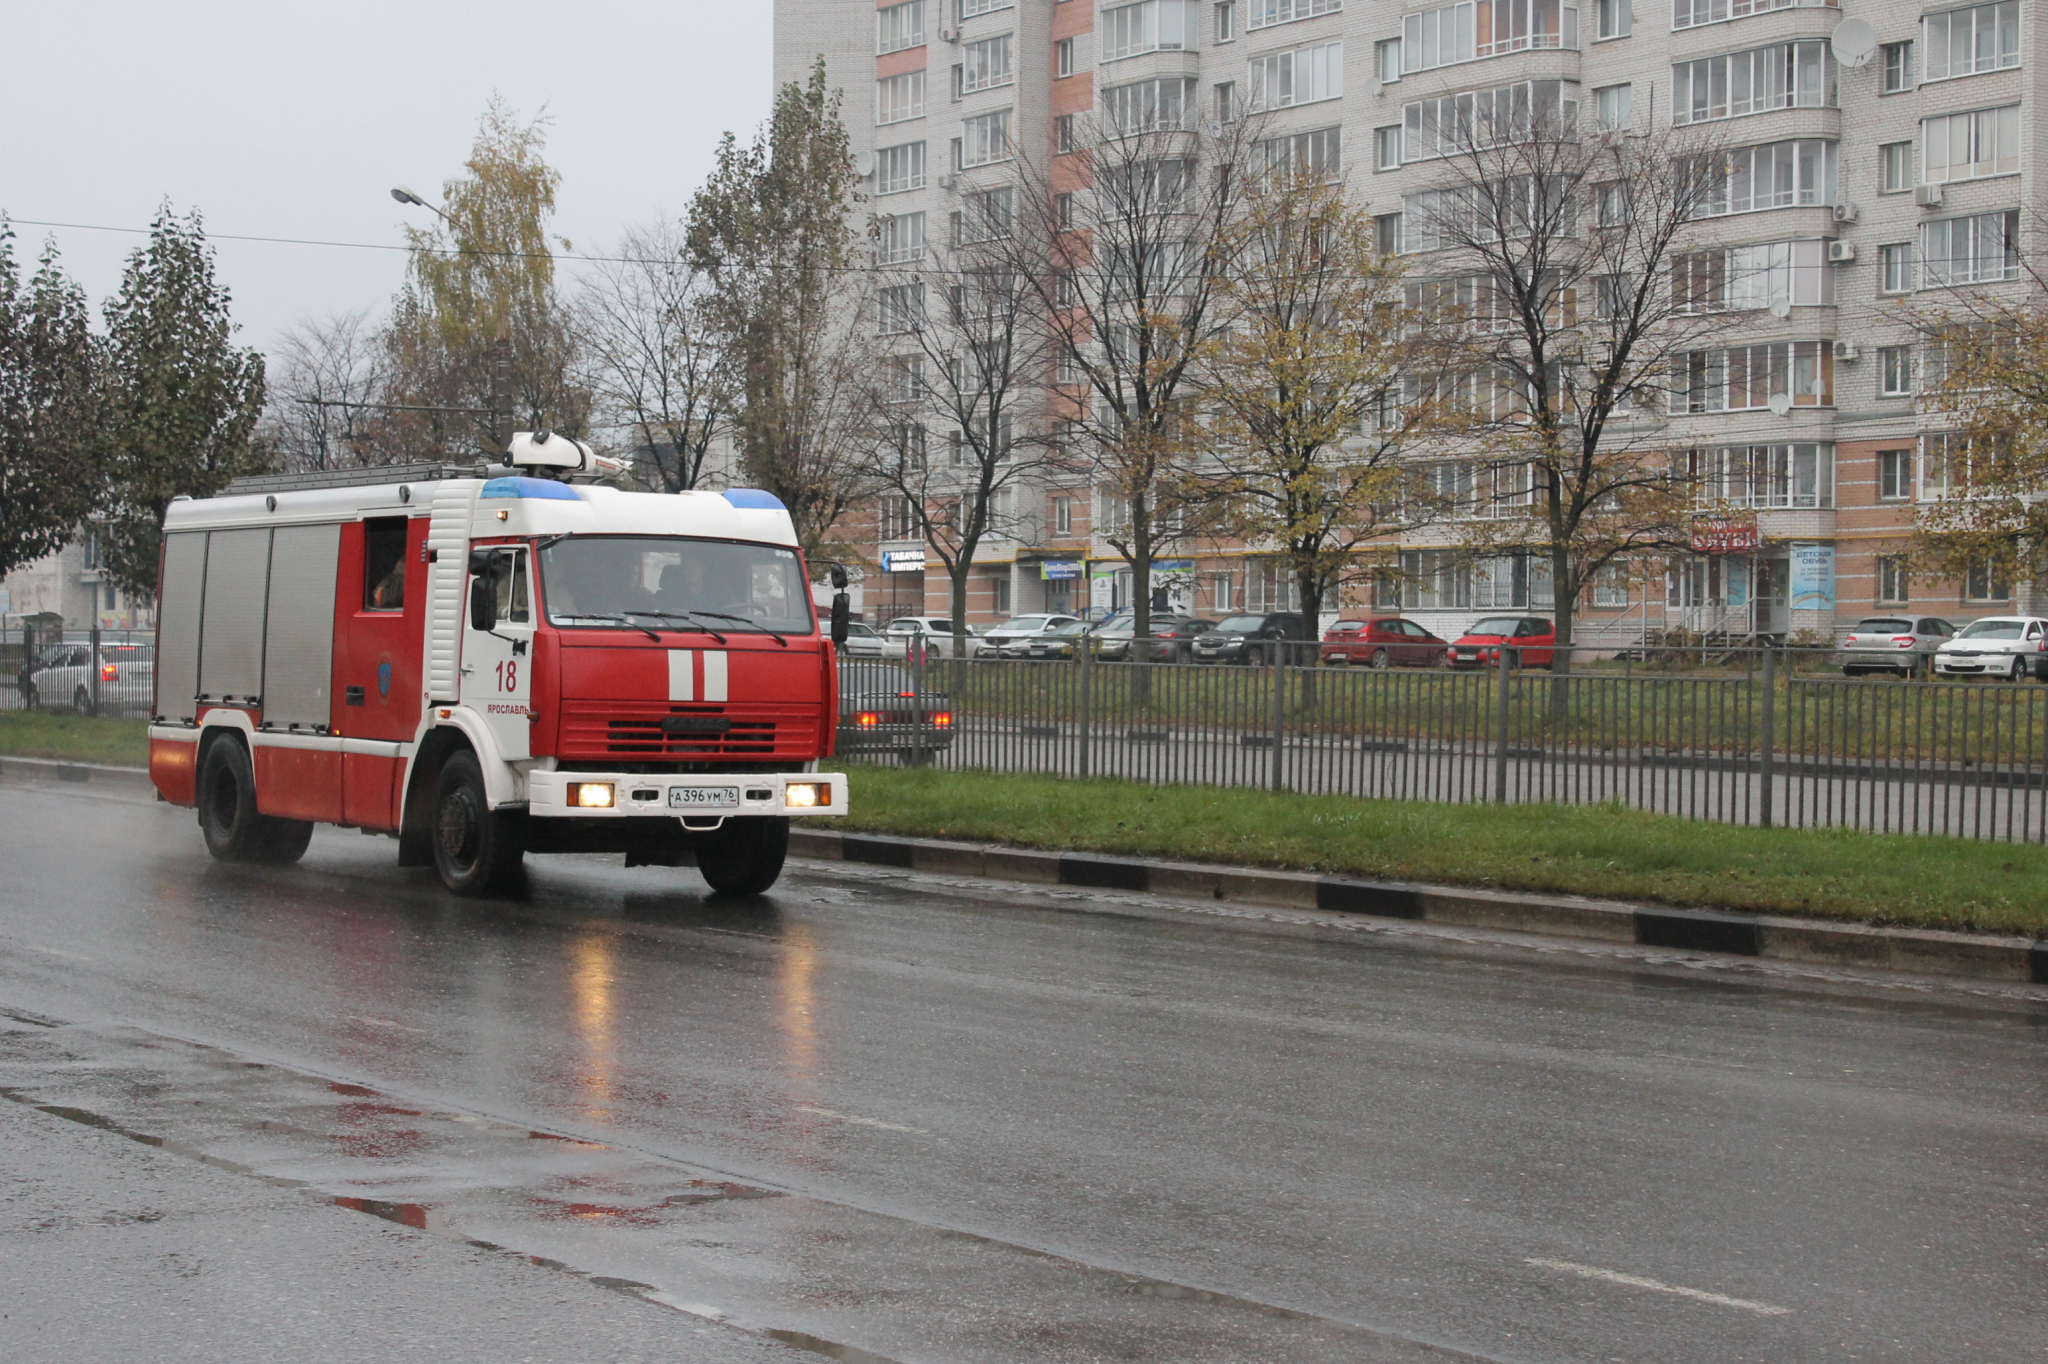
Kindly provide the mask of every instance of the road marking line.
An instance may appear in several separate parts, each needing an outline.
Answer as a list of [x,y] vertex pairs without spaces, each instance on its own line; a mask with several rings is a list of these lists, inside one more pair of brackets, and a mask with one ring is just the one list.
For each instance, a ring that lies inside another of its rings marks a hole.
[[1668,1284],[1658,1280],[1585,1265],[1543,1258],[1527,1258],[1524,1263],[1602,1281],[1677,1295],[1695,1300],[1771,1316],[1790,1314],[1793,1309],[1724,1295],[1703,1290]]
[[96,960],[91,957],[65,951],[29,944],[22,944],[27,950],[43,954],[77,961],[90,962]]
[[894,1124],[871,1118],[848,1114],[813,1105],[800,1104],[795,1106],[798,1111],[851,1123],[892,1131],[916,1134],[930,1134],[927,1130],[909,1126]]
[[375,1027],[389,1028],[424,1035],[428,1030],[409,1026],[386,1020],[350,1015],[348,1020]]

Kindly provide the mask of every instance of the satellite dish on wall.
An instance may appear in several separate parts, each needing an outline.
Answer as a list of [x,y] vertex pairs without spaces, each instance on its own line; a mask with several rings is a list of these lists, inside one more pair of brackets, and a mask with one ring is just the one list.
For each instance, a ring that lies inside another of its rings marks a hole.
[[1769,306],[1769,310],[1774,317],[1782,320],[1789,317],[1791,309],[1790,301],[1780,295],[1771,299]]
[[1777,416],[1784,416],[1790,411],[1792,404],[1790,396],[1784,393],[1777,393],[1771,395],[1768,401],[1769,410]]
[[854,159],[856,172],[859,177],[864,179],[873,174],[875,167],[875,155],[872,150],[862,149],[855,152]]
[[1859,68],[1867,64],[1878,50],[1878,36],[1872,25],[1865,20],[1852,18],[1844,21],[1833,30],[1830,39],[1831,50],[1837,62],[1846,67]]

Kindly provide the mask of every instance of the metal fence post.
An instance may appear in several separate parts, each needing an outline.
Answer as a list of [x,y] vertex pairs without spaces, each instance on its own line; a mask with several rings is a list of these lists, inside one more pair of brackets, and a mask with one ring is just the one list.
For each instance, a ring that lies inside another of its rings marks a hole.
[[910,766],[922,766],[924,761],[925,677],[928,661],[924,634],[920,633],[911,637],[908,649],[912,680],[912,741]]
[[1760,827],[1772,827],[1774,812],[1774,780],[1775,662],[1776,650],[1766,644],[1762,660],[1762,686],[1763,690],[1760,741],[1760,763],[1761,785],[1759,809]]
[[1503,643],[1498,652],[1498,672],[1494,777],[1494,803],[1505,804],[1508,798],[1508,734],[1510,711],[1510,677],[1515,650]]
[[1273,693],[1269,787],[1275,791],[1281,790],[1283,783],[1283,760],[1284,746],[1286,641],[1276,643],[1273,671]]
[[1094,644],[1092,636],[1085,634],[1079,637],[1077,648],[1079,662],[1078,701],[1079,720],[1078,777],[1085,779],[1091,775],[1091,749],[1092,727],[1090,703],[1090,682]]
[[101,713],[102,698],[101,691],[102,666],[101,657],[101,631],[96,619],[90,630],[89,668],[91,692],[91,712],[95,717]]

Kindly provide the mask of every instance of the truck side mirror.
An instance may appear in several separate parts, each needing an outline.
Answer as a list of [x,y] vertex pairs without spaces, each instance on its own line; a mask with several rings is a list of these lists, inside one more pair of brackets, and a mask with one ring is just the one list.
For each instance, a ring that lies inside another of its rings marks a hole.
[[836,589],[842,591],[849,586],[849,575],[843,565],[835,564],[830,567],[829,573],[831,585]]
[[[831,605],[831,638],[835,648],[843,648],[848,638],[850,617],[850,602],[848,594],[844,591],[835,592]],[[844,573],[843,569],[834,569],[834,576],[843,586]]]
[[469,611],[471,628],[481,632],[493,631],[497,623],[496,582],[494,576],[484,574],[473,577],[470,586]]

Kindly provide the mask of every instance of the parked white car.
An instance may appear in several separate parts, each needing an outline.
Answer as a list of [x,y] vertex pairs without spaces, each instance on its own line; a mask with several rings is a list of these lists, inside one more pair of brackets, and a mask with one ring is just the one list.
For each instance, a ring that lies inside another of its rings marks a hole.
[[1042,613],[1016,616],[981,633],[974,650],[976,657],[1022,657],[1031,639],[1052,632],[1077,618],[1070,615]]
[[[951,655],[952,625],[949,617],[927,616],[900,617],[889,622],[883,637],[883,657],[906,658],[912,643],[917,642],[930,656]],[[970,625],[967,633],[974,637],[978,632]]]
[[871,626],[860,622],[848,622],[847,637],[841,652],[844,657],[858,657],[879,658],[883,656],[884,644],[883,636]]
[[1933,669],[1936,676],[1990,676],[2017,682],[2029,675],[2048,682],[2048,619],[2020,616],[1984,617],[1965,626],[1957,635],[1941,644],[1934,656]]
[[154,644],[102,641],[96,660],[90,642],[54,646],[45,652],[27,676],[28,690],[24,700],[28,706],[54,710],[67,708],[79,715],[149,715],[153,694]]

